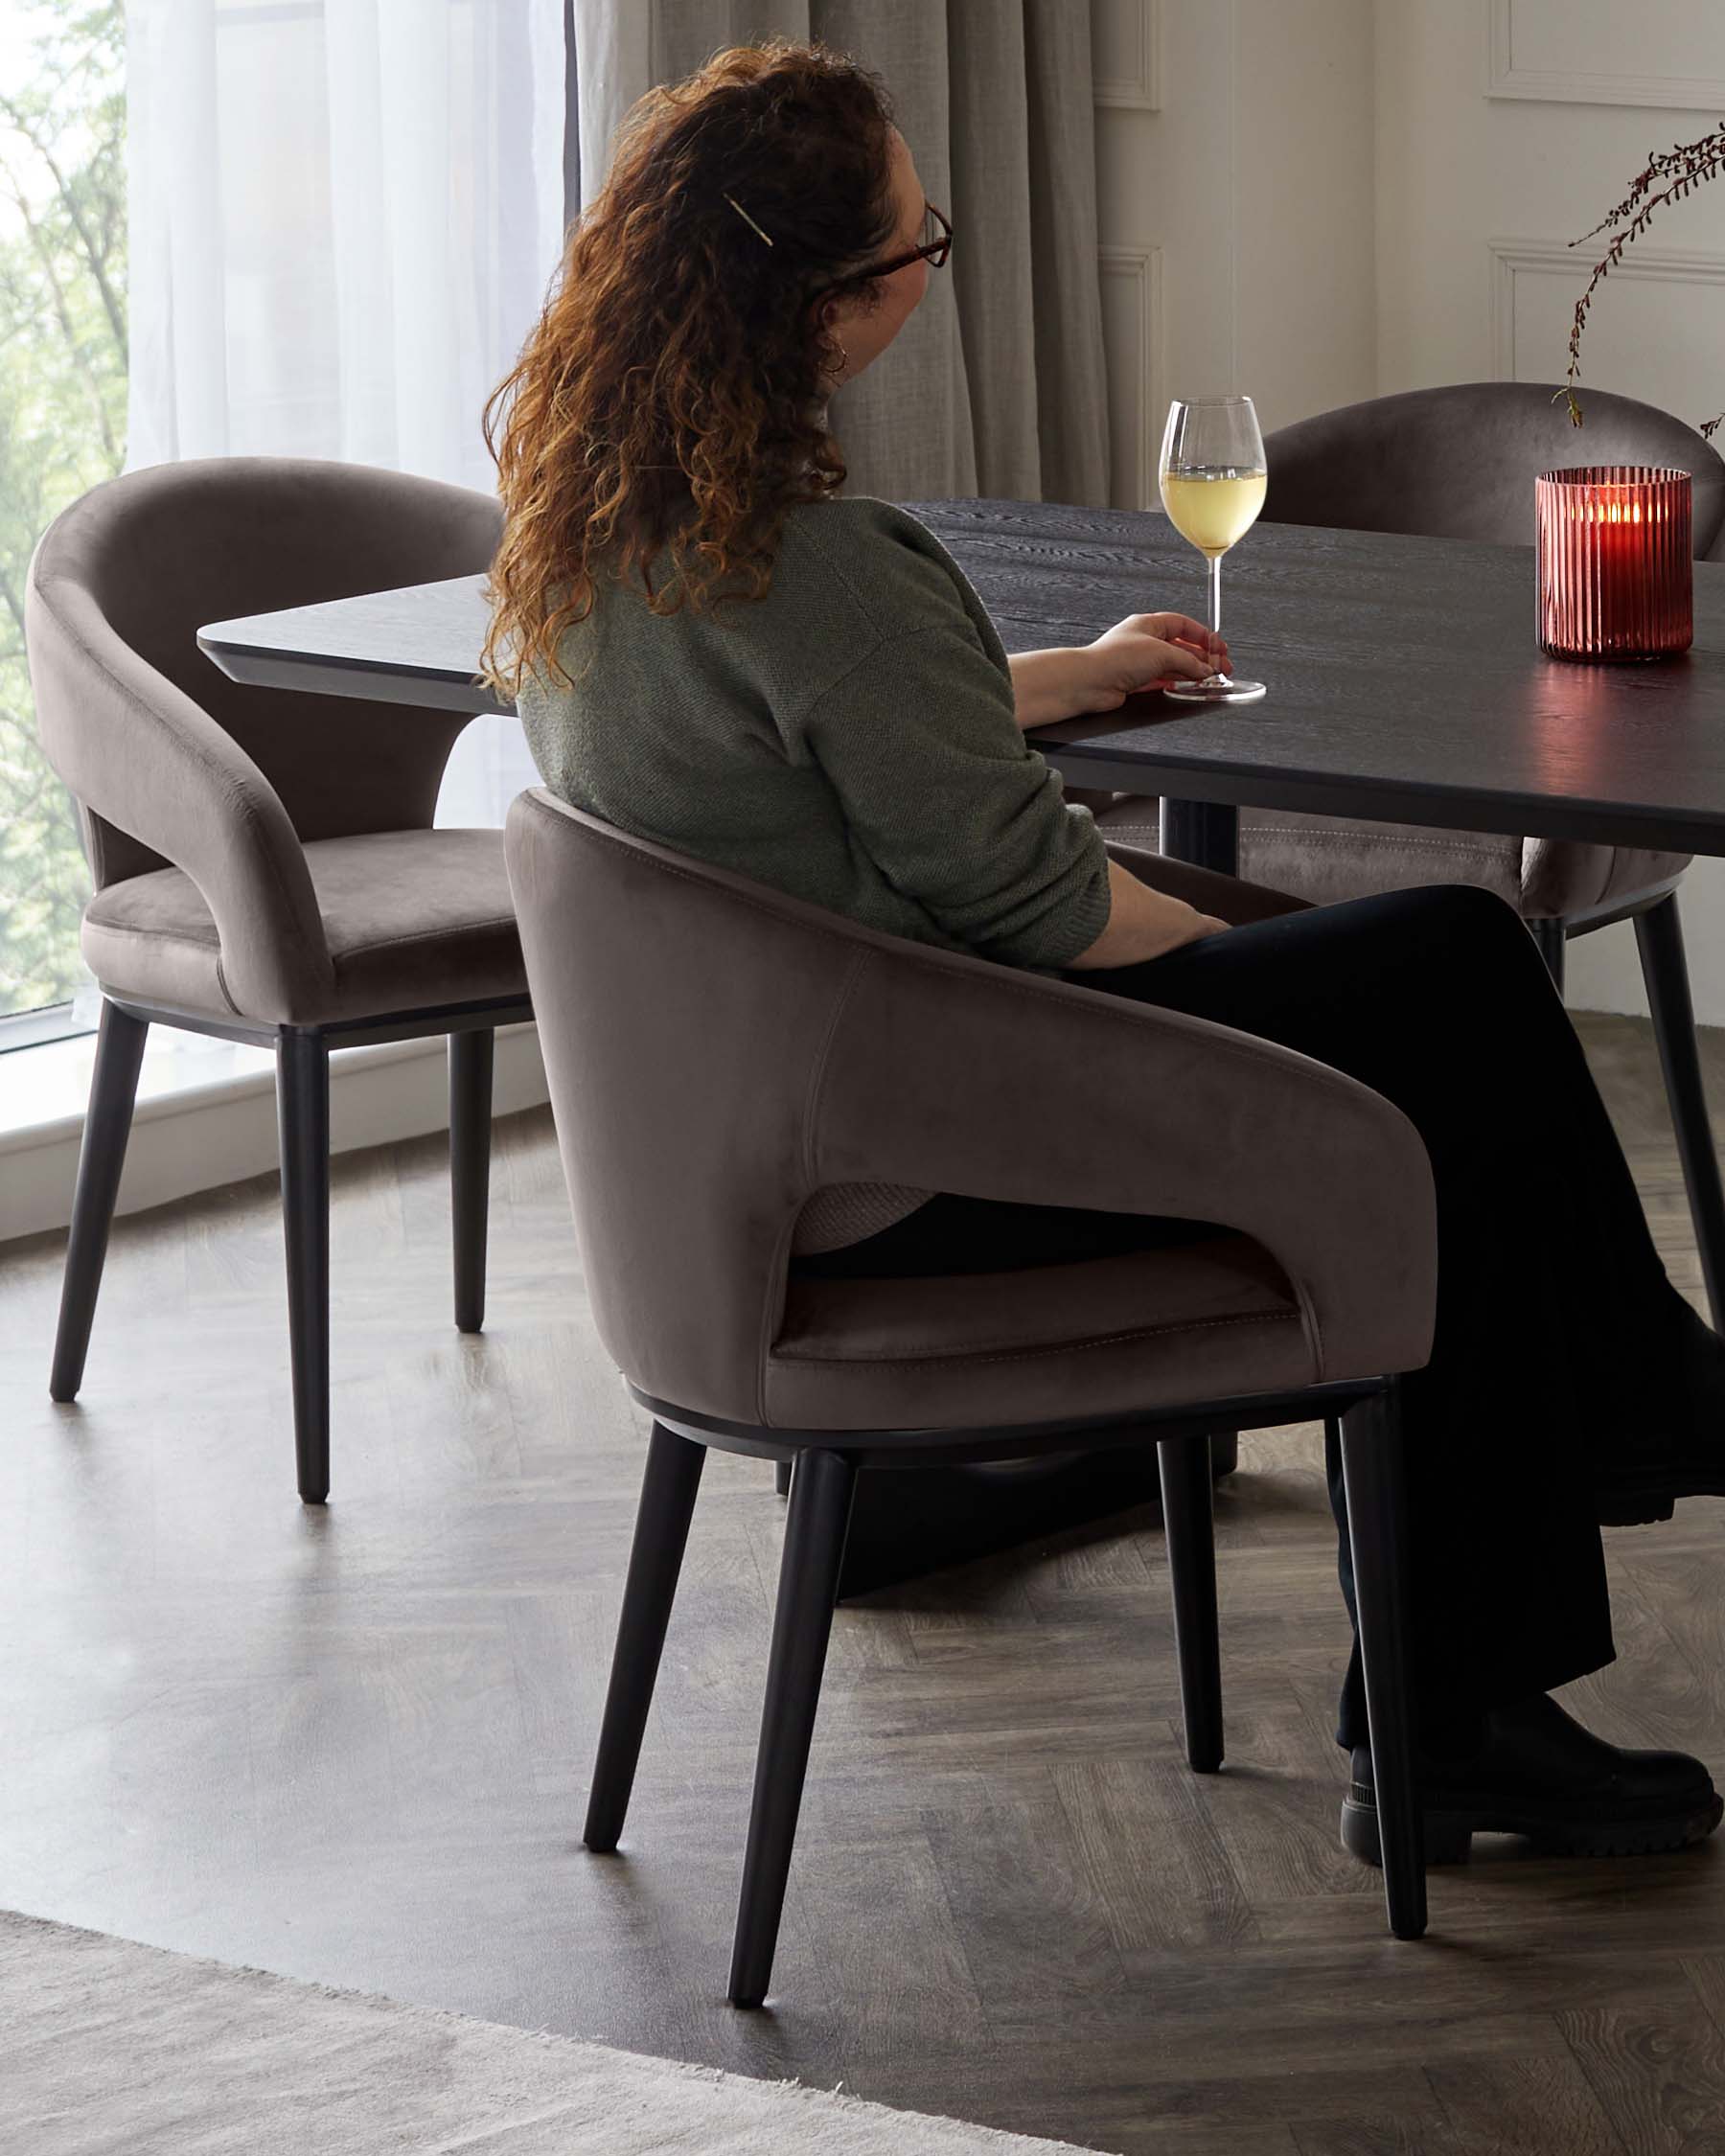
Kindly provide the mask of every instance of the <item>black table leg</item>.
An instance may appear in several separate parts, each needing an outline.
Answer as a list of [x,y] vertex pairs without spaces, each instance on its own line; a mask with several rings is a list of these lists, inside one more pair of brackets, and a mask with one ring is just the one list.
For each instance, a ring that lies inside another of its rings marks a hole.
[[[1230,805],[1162,798],[1160,804],[1162,856],[1231,876],[1238,874],[1238,810]],[[1212,1475],[1219,1477],[1234,1470],[1238,1462],[1237,1435],[1222,1434],[1211,1438]]]
[[1161,800],[1161,853],[1165,857],[1230,876],[1238,874],[1238,811],[1232,805],[1165,799]]

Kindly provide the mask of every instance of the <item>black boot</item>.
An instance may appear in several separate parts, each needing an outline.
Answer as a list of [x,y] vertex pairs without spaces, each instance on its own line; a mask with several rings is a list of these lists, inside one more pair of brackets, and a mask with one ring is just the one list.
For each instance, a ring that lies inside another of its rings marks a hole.
[[1601,1525],[1640,1525],[1670,1519],[1676,1501],[1693,1497],[1725,1497],[1725,1342],[1688,1304],[1672,1295],[1668,1314],[1675,1336],[1658,1351],[1668,1372],[1672,1404],[1667,1411],[1669,1430],[1646,1434],[1600,1471],[1596,1486],[1598,1518]]
[[[1620,1749],[1590,1733],[1546,1694],[1488,1713],[1484,1739],[1464,1757],[1420,1756],[1428,1864],[1466,1862],[1475,1831],[1527,1835],[1543,1854],[1618,1856],[1675,1850],[1702,1840],[1718,1825],[1725,1806],[1702,1762],[1681,1753]],[[1353,1750],[1350,1786],[1342,1810],[1343,1846],[1368,1864],[1381,1861],[1369,1750]]]

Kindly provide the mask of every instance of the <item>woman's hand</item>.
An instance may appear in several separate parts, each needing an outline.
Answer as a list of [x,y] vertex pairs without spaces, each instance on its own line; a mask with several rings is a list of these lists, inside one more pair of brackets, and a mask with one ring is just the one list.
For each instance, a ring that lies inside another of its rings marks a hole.
[[1162,688],[1180,678],[1202,679],[1229,668],[1227,641],[1191,618],[1177,613],[1160,612],[1131,615],[1083,649],[1082,654],[1092,660],[1092,678],[1099,700],[1088,708],[1101,710],[1115,709],[1132,693]]
[[1020,726],[1028,729],[1062,719],[1117,709],[1129,695],[1163,687],[1180,678],[1202,679],[1229,666],[1227,642],[1188,616],[1162,612],[1131,615],[1089,645],[1019,654],[1010,658]]
[[1109,860],[1111,911],[1098,939],[1068,963],[1076,971],[1098,970],[1148,961],[1209,936],[1227,932],[1230,924],[1216,917],[1201,914],[1187,903],[1139,882],[1117,859]]

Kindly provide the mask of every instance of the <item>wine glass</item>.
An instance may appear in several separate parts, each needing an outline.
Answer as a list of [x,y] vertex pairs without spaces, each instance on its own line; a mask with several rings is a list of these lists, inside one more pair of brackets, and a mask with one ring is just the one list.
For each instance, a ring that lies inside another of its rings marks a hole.
[[[1221,557],[1246,534],[1261,512],[1268,483],[1265,453],[1255,411],[1249,397],[1233,396],[1171,402],[1160,463],[1160,491],[1170,523],[1206,557],[1208,564],[1209,626],[1213,634],[1221,633]],[[1242,702],[1264,697],[1266,685],[1218,673],[1200,680],[1182,680],[1163,692],[1176,699],[1200,702]]]

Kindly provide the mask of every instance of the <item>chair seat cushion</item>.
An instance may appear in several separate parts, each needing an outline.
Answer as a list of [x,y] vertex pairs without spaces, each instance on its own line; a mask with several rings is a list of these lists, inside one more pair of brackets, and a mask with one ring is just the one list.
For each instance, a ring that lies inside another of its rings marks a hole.
[[[310,841],[304,848],[334,971],[328,1009],[296,1016],[296,1022],[316,1023],[526,994],[525,975],[499,832],[489,828],[394,832]],[[109,994],[193,1012],[278,1022],[280,1013],[242,1011],[226,992],[215,922],[190,876],[171,867],[127,879],[98,892],[85,909],[81,946],[91,970]]]
[[[1439,883],[1458,883],[1491,889],[1531,918],[1581,917],[1671,883],[1686,867],[1689,856],[1565,840],[1535,840],[1510,836],[1271,811],[1241,810],[1239,820],[1239,875],[1320,905]],[[1154,849],[1161,842],[1157,800],[1125,795],[1098,814],[1097,822],[1109,841]]]
[[1239,844],[1242,874],[1268,879],[1272,865],[1282,885],[1321,905],[1436,883],[1457,883],[1487,888],[1519,908],[1522,889],[1523,839],[1515,837],[1275,812],[1246,811],[1241,813]]
[[782,1325],[768,1358],[766,1392],[770,1422],[775,1427],[816,1429],[964,1428],[1110,1413],[1313,1383],[1318,1363],[1297,1296],[1268,1252],[1245,1237],[1196,1227],[1192,1240],[1123,1255],[1000,1273],[920,1278],[791,1278]]
[[1576,841],[1529,839],[1524,846],[1521,907],[1525,917],[1584,919],[1591,912],[1608,912],[1639,896],[1673,886],[1693,857],[1665,851],[1587,844]]

